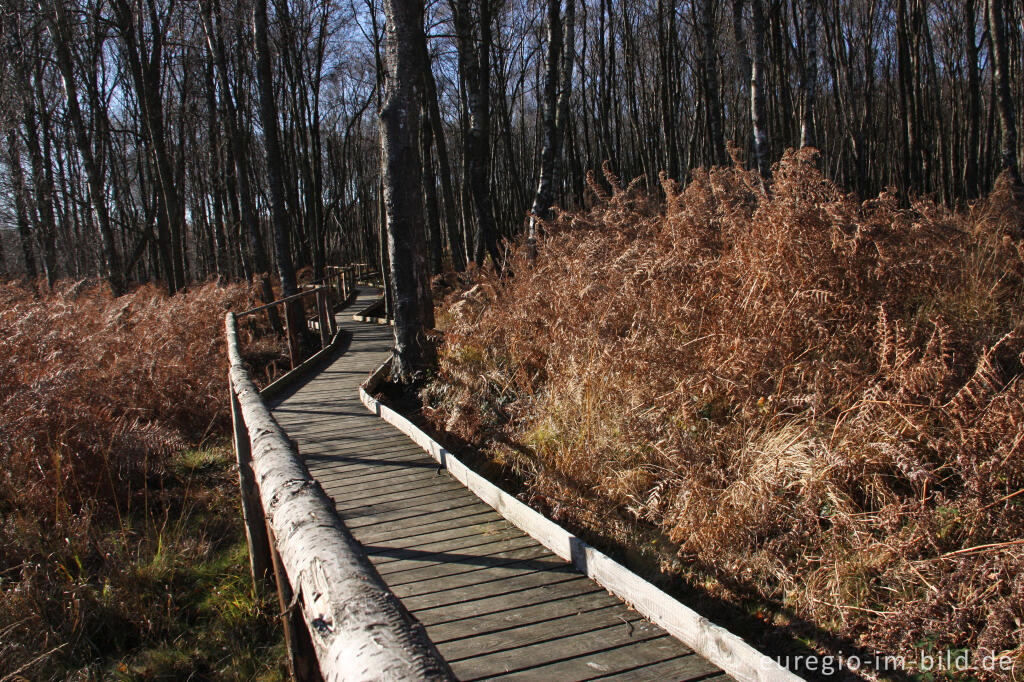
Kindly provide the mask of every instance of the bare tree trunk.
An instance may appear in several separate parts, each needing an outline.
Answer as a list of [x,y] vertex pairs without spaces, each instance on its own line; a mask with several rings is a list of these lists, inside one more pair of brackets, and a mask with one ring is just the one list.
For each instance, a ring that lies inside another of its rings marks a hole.
[[425,332],[434,325],[427,270],[423,214],[421,162],[418,150],[419,113],[423,86],[423,0],[386,0],[385,60],[387,76],[384,102],[380,114],[384,204],[387,222],[387,237],[394,302],[394,330],[396,343],[394,372],[402,380],[409,380],[414,373],[430,366],[432,352]]
[[767,111],[764,90],[765,56],[765,29],[763,7],[763,0],[751,0],[752,18],[752,53],[750,77],[750,91],[751,113],[755,156],[759,173],[764,180],[769,180],[771,175],[770,144],[767,131]]
[[489,190],[490,170],[489,156],[490,124],[490,54],[492,35],[490,0],[479,0],[479,45],[473,35],[468,0],[457,0],[454,6],[456,30],[460,55],[460,63],[468,92],[469,128],[466,136],[465,165],[474,214],[475,229],[474,260],[479,265],[483,265],[486,255],[490,255],[496,269],[501,268],[492,203]]
[[993,60],[993,75],[1001,132],[1000,162],[1003,170],[1008,171],[1015,182],[1020,185],[1020,177],[1017,159],[1017,139],[1016,122],[1009,82],[1009,61],[1006,34],[1006,25],[1003,8],[1003,0],[988,0],[989,5],[988,20]]
[[725,164],[726,156],[721,119],[721,106],[715,44],[716,6],[715,0],[701,0],[700,19],[703,52],[702,61],[705,96],[705,110],[709,139],[709,162],[713,165]]
[[978,47],[976,33],[976,15],[977,7],[976,0],[964,0],[964,20],[968,82],[967,93],[967,127],[965,185],[964,189],[967,199],[974,199],[979,193],[979,147],[981,123],[981,101],[980,76],[978,62]]
[[32,171],[32,184],[35,194],[36,215],[38,216],[37,231],[43,246],[43,264],[48,283],[52,285],[56,279],[56,264],[55,241],[57,228],[53,204],[55,193],[55,186],[49,161],[50,155],[50,146],[48,138],[44,137],[41,144],[39,129],[40,124],[47,128],[49,124],[49,115],[39,116],[36,107],[36,89],[29,85],[24,96],[25,106],[25,114],[24,119],[27,143]]
[[814,116],[818,75],[818,68],[817,35],[818,31],[817,8],[818,0],[804,0],[804,34],[806,49],[805,59],[801,69],[801,87],[803,102],[801,121],[801,136],[800,147],[817,146],[817,140]]
[[[443,125],[438,104],[435,80],[427,53],[424,57],[425,96],[429,114],[429,123],[432,127],[434,143],[438,160],[446,229],[453,269],[459,273],[465,269],[467,260],[462,237],[458,222],[458,208],[452,183],[452,176]],[[423,48],[426,50],[426,41]]]
[[171,271],[166,274],[168,290],[172,293],[186,285],[176,235],[180,234],[185,216],[175,180],[174,165],[168,147],[164,122],[164,109],[160,89],[160,71],[162,67],[164,31],[156,6],[151,0],[147,2],[150,24],[151,45],[148,53],[144,49],[142,31],[136,29],[135,22],[140,13],[125,0],[116,0],[113,4],[121,36],[125,44],[128,65],[144,125],[143,129],[155,161],[156,177],[162,196],[160,207],[165,216],[161,224],[166,227],[173,243],[169,245],[173,254]]
[[421,121],[419,133],[421,161],[422,167],[422,181],[424,192],[425,221],[427,229],[427,243],[429,258],[429,270],[431,275],[436,275],[442,272],[442,241],[439,221],[436,182],[431,151],[432,141],[432,135],[429,123],[429,113],[426,106],[421,106]]
[[[208,44],[208,48],[214,60],[220,86],[222,103],[225,109],[224,123],[230,144],[230,155],[234,172],[232,176],[230,167],[225,177],[230,190],[233,176],[237,190],[238,215],[240,220],[239,233],[247,235],[252,255],[250,274],[259,281],[262,299],[266,304],[275,299],[269,279],[269,265],[268,258],[255,213],[249,171],[248,147],[241,130],[235,98],[230,86],[228,66],[223,34],[219,0],[205,0],[203,15],[203,25]],[[273,328],[279,333],[283,331],[283,326],[274,308],[270,315]]]
[[535,255],[535,247],[538,220],[550,220],[551,216],[550,208],[553,201],[552,185],[558,148],[558,131],[557,126],[558,104],[558,87],[562,45],[563,38],[560,0],[548,0],[547,5],[547,46],[543,101],[543,145],[541,153],[539,178],[529,220],[528,235],[528,246],[531,256]]
[[254,37],[257,55],[256,67],[260,102],[260,114],[264,135],[267,158],[266,162],[270,195],[271,220],[278,271],[283,297],[291,296],[297,292],[297,284],[290,246],[290,221],[286,205],[283,174],[284,164],[278,130],[277,106],[275,101],[267,22],[267,0],[256,0],[254,7]]
[[90,197],[102,243],[102,270],[115,295],[120,295],[124,290],[124,275],[115,241],[106,203],[104,173],[94,154],[80,107],[74,70],[74,59],[69,49],[73,40],[70,20],[62,1],[55,3],[53,13],[48,16],[48,27],[51,35],[57,62],[64,83],[67,112],[74,133],[75,143],[85,167]]
[[26,277],[30,280],[35,280],[38,274],[35,257],[33,251],[26,195],[25,181],[22,167],[20,142],[16,130],[12,129],[7,132],[8,164],[11,175],[11,188],[14,200],[17,231]]

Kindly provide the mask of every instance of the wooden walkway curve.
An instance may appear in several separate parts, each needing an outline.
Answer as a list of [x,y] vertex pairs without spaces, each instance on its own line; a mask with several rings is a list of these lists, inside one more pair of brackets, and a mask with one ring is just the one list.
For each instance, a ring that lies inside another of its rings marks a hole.
[[380,295],[378,290],[362,288],[354,305],[338,317],[339,326],[352,334],[349,347],[329,360],[325,367],[272,406],[276,419],[295,442],[310,471],[336,503],[345,524],[364,547],[388,586],[417,618],[460,679],[582,680],[586,679],[689,680],[729,679],[719,669],[643,618],[509,523],[446,473],[412,441],[367,410],[359,400],[358,387],[388,356],[393,343],[391,327],[354,322],[350,313],[368,305]]

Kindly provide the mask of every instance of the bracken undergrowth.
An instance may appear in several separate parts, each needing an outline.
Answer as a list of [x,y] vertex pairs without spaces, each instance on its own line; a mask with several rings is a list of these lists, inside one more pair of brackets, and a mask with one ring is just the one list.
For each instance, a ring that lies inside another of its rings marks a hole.
[[[35,679],[117,676],[188,675],[235,679],[275,673],[277,664],[260,662],[277,638],[272,616],[246,579],[247,567],[230,452],[223,445],[229,422],[223,328],[224,312],[252,307],[255,298],[249,285],[206,284],[169,298],[154,286],[144,286],[116,299],[103,285],[64,282],[52,287],[0,282],[0,677],[17,673]],[[268,340],[248,344],[260,366],[273,354]],[[256,331],[245,327],[246,340]]]
[[1024,388],[1022,382],[1024,253],[1020,239],[1024,203],[1006,179],[968,210],[957,214],[925,200],[902,209],[893,193],[862,201],[839,190],[818,171],[815,151],[790,152],[775,168],[770,196],[763,191],[756,175],[735,166],[694,172],[685,188],[663,178],[661,195],[651,196],[605,171],[605,183],[589,178],[591,208],[552,220],[532,262],[524,247],[512,252],[504,278],[482,271],[448,297],[438,313],[445,329],[437,376],[424,392],[425,413],[434,425],[484,449],[491,463],[519,475],[531,501],[559,520],[589,530],[623,548],[657,556],[665,580],[699,567],[731,598],[767,600],[791,617],[876,650],[916,658],[919,652],[968,649],[978,657],[995,651],[1024,664]]

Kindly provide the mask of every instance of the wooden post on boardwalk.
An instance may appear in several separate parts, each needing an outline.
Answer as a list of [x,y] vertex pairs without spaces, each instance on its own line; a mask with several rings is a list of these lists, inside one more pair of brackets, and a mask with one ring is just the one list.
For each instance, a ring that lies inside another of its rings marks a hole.
[[274,568],[280,613],[288,658],[288,666],[292,679],[298,682],[315,682],[322,680],[314,648],[302,616],[302,612],[282,564],[280,555],[275,548],[276,541],[269,521],[266,526],[266,534],[270,542],[269,546]]
[[330,331],[328,319],[329,315],[327,296],[325,291],[317,291],[316,296],[316,303],[321,344],[321,349],[326,348],[330,342]]
[[286,301],[283,305],[284,309],[285,331],[287,345],[290,363],[290,369],[294,369],[299,364],[298,339],[297,331],[293,327],[290,306],[294,303],[291,301]]
[[251,447],[248,431],[244,422],[238,399],[229,378],[229,393],[233,426],[233,438],[238,470],[243,519],[250,560],[250,567],[254,589],[258,594],[269,583],[271,562],[264,514],[252,470]]

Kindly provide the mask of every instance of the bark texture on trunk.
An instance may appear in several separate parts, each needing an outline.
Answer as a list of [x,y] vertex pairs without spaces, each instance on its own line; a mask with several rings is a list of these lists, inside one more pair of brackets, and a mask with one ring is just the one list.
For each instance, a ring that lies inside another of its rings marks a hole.
[[750,95],[754,150],[758,171],[764,180],[770,179],[771,170],[770,147],[767,122],[767,108],[764,85],[765,63],[765,27],[763,7],[763,0],[751,0],[752,32],[752,52],[750,78]]
[[547,44],[543,98],[543,115],[542,124],[543,144],[541,152],[539,178],[529,220],[528,241],[532,250],[537,236],[537,219],[550,220],[551,216],[550,208],[553,202],[553,186],[556,158],[559,149],[557,121],[559,76],[563,38],[560,0],[547,0]]
[[989,8],[988,18],[993,60],[993,74],[1001,132],[1000,160],[1003,170],[1009,171],[1015,182],[1020,185],[1020,177],[1017,159],[1017,139],[1016,122],[1009,80],[1009,61],[1003,0],[988,0]]
[[817,146],[814,116],[818,75],[817,32],[818,34],[817,4],[818,0],[804,0],[804,32],[806,48],[805,60],[801,70],[801,86],[803,101],[800,147]]
[[256,0],[254,10],[254,36],[257,55],[256,66],[260,105],[260,114],[267,156],[266,160],[270,198],[271,218],[278,272],[281,282],[282,296],[287,297],[297,292],[297,284],[290,246],[290,220],[286,204],[284,184],[284,162],[279,138],[277,108],[275,99],[268,32],[267,7],[266,0]]
[[419,131],[419,116],[423,84],[423,0],[387,0],[384,7],[387,18],[385,41],[385,62],[387,73],[384,102],[380,114],[380,126],[383,178],[383,201],[385,209],[394,311],[395,355],[395,374],[403,380],[432,364],[431,348],[425,333],[434,323],[429,283],[423,205]]

